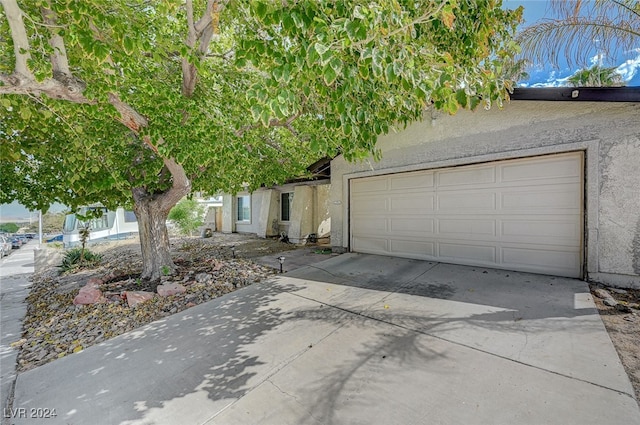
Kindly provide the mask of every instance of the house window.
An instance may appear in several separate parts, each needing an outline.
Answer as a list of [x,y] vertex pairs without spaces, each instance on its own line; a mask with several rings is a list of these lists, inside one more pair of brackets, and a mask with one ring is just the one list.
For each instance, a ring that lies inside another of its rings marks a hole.
[[293,200],[294,192],[289,192],[287,193],[281,193],[281,221],[289,221],[290,219],[291,209]]
[[237,218],[236,216],[237,221],[249,222],[251,217],[250,200],[250,195],[246,195],[242,196],[238,196],[237,199]]

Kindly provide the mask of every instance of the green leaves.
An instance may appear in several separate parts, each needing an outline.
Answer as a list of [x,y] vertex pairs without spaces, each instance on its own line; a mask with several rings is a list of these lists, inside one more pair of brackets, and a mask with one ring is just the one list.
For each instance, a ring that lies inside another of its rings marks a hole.
[[318,42],[314,44],[314,48],[320,57],[321,57],[330,50],[330,46],[322,44]]
[[133,53],[135,46],[135,42],[133,38],[127,35],[126,34],[123,38],[123,45],[125,52],[129,54]]
[[28,121],[31,117],[31,111],[29,108],[23,107],[25,108],[20,109],[20,116],[22,120]]
[[323,77],[324,81],[327,86],[331,86],[336,81],[337,75],[337,74],[333,67],[332,67],[328,64],[324,66],[323,73]]
[[[12,182],[0,181],[5,200],[21,197],[43,203],[43,194],[66,203],[128,202],[132,187],[145,187],[150,193],[166,190],[171,181],[163,178],[161,155],[179,160],[197,189],[235,191],[243,181],[253,187],[280,182],[304,171],[306,166],[321,156],[343,154],[347,160],[381,155],[375,148],[376,137],[389,131],[391,125],[403,125],[421,118],[426,108],[434,107],[450,113],[480,105],[480,99],[498,105],[506,95],[507,79],[502,79],[497,69],[517,48],[510,39],[518,16],[480,0],[446,0],[442,2],[403,2],[371,0],[273,2],[266,0],[229,3],[217,17],[218,32],[204,57],[187,44],[186,9],[183,0],[169,0],[151,3],[141,0],[52,0],[52,7],[58,15],[74,75],[87,85],[86,95],[98,102],[94,105],[73,105],[49,99],[40,99],[44,104],[12,96],[0,96],[3,113],[0,134],[12,134],[2,146],[2,158],[17,158],[14,163],[28,179]],[[39,37],[42,25],[28,27],[34,43],[30,65],[42,80],[51,77],[47,37]],[[120,122],[121,116],[107,100],[114,94],[149,122],[134,134]],[[182,94],[182,58],[195,66],[196,91],[188,98]],[[25,11],[35,24],[41,21],[39,7],[24,1]],[[199,19],[205,12],[206,2],[194,2],[194,19]],[[27,193],[36,178],[39,195]],[[14,54],[5,46],[0,46],[2,54]],[[8,66],[0,60],[0,72]],[[146,144],[147,137],[158,153]]]
[[[330,141],[321,136],[311,136],[310,147],[315,151],[339,149],[348,158],[358,158],[364,152],[375,152],[375,138],[388,130],[390,123],[407,123],[420,118],[426,108],[431,106],[452,114],[460,108],[476,108],[481,96],[499,104],[507,95],[508,81],[497,78],[499,64],[487,59],[494,54],[506,59],[518,50],[510,39],[520,14],[496,8],[487,2],[471,0],[451,0],[442,4],[370,2],[353,1],[334,3],[301,0],[294,5],[283,6],[277,3],[270,3],[267,9],[256,9],[255,28],[259,28],[261,42],[269,44],[269,53],[261,52],[250,44],[245,44],[245,36],[241,35],[240,46],[250,47],[236,52],[259,69],[272,69],[270,76],[277,84],[266,83],[261,87],[268,92],[267,98],[274,100],[283,83],[293,93],[309,118],[318,117],[312,121],[332,137]],[[251,110],[252,114],[268,124],[263,115],[267,109],[275,120],[286,116],[278,105],[290,105],[290,101],[266,101],[255,96],[250,99],[265,105]]]

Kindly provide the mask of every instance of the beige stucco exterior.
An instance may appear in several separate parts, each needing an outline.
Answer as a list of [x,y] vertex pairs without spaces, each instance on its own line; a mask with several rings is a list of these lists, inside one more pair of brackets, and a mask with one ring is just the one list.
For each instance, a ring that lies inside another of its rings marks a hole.
[[335,250],[349,250],[349,181],[354,178],[425,169],[432,169],[566,152],[583,151],[585,156],[584,207],[584,276],[590,279],[620,286],[640,286],[640,103],[513,101],[502,110],[497,109],[460,112],[454,116],[438,113],[428,114],[422,122],[414,124],[403,130],[381,137],[378,144],[384,156],[379,163],[371,159],[355,163],[348,163],[338,156],[332,163],[331,191],[329,201],[331,222],[331,240]]
[[[226,233],[234,232],[247,233],[254,233],[260,237],[267,237],[278,236],[284,233],[292,243],[305,243],[310,234],[318,234],[318,230],[321,224],[329,222],[329,204],[330,184],[329,180],[321,180],[288,184],[266,188],[259,189],[251,193],[240,193],[235,196],[229,195],[224,195],[223,202],[223,220],[222,231]],[[251,220],[247,222],[236,221],[237,196],[250,195],[251,205]],[[289,221],[283,221],[280,216],[281,193],[294,193],[292,204],[290,208],[290,217]]]

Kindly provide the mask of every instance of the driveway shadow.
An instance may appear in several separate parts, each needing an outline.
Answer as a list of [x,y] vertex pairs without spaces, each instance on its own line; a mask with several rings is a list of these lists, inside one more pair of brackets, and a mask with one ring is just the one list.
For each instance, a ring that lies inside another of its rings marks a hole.
[[[474,352],[494,366],[504,362],[544,373],[596,383],[599,389],[616,387],[593,367],[586,376],[579,375],[592,363],[591,352],[601,350],[599,340],[590,337],[589,308],[576,309],[574,294],[584,289],[584,282],[473,268],[452,269],[436,263],[365,256],[343,255],[239,290],[18,376],[14,407],[55,406],[59,417],[50,423],[80,424],[89,423],[120,424],[227,423],[356,423],[336,414],[346,405],[377,411],[386,401],[363,395],[364,386],[401,388],[404,380],[445,385],[449,379],[462,380],[473,366]],[[423,395],[404,394],[407,404],[402,409],[413,409]],[[260,421],[262,414],[273,414],[280,422]],[[571,347],[570,356],[562,355],[563,341]],[[550,355],[561,354],[561,360],[548,361]],[[248,419],[246,412],[263,409]],[[607,351],[597,353],[599,364]],[[453,389],[442,386],[443,394]],[[566,367],[572,361],[577,368]]]

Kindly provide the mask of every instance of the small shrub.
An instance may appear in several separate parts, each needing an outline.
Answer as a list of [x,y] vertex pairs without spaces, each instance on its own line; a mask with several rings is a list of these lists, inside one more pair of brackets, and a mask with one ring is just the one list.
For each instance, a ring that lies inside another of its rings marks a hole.
[[61,265],[61,269],[64,271],[68,271],[87,266],[93,266],[99,264],[102,259],[102,255],[98,254],[82,248],[75,248],[66,252]]
[[183,199],[169,211],[168,219],[174,223],[183,235],[190,236],[204,223],[203,219],[205,214],[204,207],[195,200],[193,199]]

